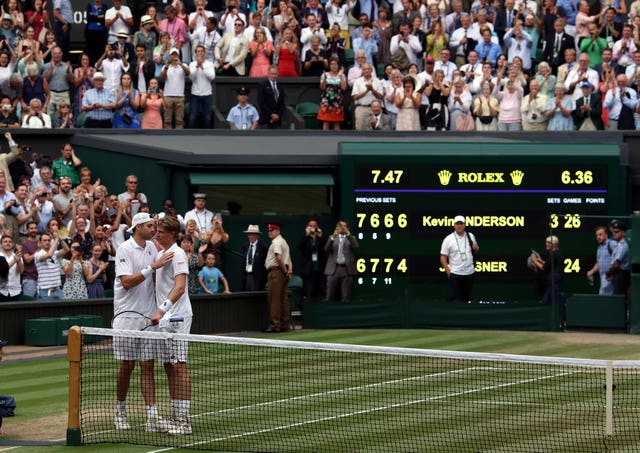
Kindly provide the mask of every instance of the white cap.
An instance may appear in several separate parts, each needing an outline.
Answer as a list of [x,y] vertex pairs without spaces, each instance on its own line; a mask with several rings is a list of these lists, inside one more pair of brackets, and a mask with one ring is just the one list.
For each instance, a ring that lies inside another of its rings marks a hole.
[[180,53],[179,49],[178,49],[174,47],[173,49],[172,47],[169,53],[171,54],[175,53],[179,54]]
[[461,215],[456,215],[454,219],[454,223],[458,223],[459,222],[467,224],[466,223],[465,217]]
[[127,232],[132,233],[133,233],[136,226],[142,224],[152,221],[153,221],[153,218],[149,215],[151,214],[144,212],[140,212],[142,213],[138,213],[133,217],[131,227],[127,229]]

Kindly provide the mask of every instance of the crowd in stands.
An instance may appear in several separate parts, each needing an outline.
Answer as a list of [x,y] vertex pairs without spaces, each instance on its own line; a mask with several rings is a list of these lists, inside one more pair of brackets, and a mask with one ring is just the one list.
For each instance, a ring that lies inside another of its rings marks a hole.
[[[216,75],[278,79],[303,76],[317,78],[322,92],[318,117],[325,129],[339,129],[345,122],[360,130],[566,130],[635,129],[640,126],[640,101],[637,95],[640,66],[640,0],[627,5],[623,0],[588,1],[584,0],[356,0],[175,0],[170,4],[149,4],[143,11],[114,0],[112,7],[98,0],[86,4],[85,51],[77,68],[69,63],[70,29],[74,26],[71,0],[55,0],[51,8],[42,0],[6,0],[0,12],[0,123],[6,127],[47,128],[97,127],[106,128],[211,128],[212,82]],[[272,119],[273,112],[261,105],[248,107],[239,100],[240,109],[262,118],[244,123],[243,128],[280,127],[283,122]],[[272,78],[268,75],[271,67],[278,69]]]
[[[202,269],[222,266],[224,245],[229,241],[229,235],[224,231],[222,217],[206,209],[206,194],[194,194],[194,208],[182,216],[176,213],[172,200],[164,200],[162,213],[151,214],[146,195],[138,190],[138,179],[134,174],[126,177],[123,191],[103,185],[82,162],[70,144],[64,144],[58,156],[31,153],[29,146],[18,146],[8,131],[5,135],[11,149],[10,153],[0,155],[0,302],[30,299],[80,299],[105,297],[105,290],[112,289],[115,276],[115,258],[117,247],[130,237],[132,218],[138,213],[148,212],[156,219],[169,215],[177,217],[186,230],[180,242],[189,259],[189,293],[203,293],[218,292],[218,287],[202,277]],[[229,287],[221,272],[218,279],[228,293]]]

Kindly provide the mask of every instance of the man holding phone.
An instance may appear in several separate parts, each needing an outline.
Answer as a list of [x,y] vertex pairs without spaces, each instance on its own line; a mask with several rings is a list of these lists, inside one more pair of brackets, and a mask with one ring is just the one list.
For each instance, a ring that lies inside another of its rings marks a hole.
[[325,269],[325,274],[327,278],[327,301],[335,301],[348,302],[351,297],[352,283],[353,277],[356,273],[355,249],[359,248],[359,244],[356,238],[350,234],[348,221],[341,219],[337,223],[334,231],[324,247],[326,253],[327,263]]

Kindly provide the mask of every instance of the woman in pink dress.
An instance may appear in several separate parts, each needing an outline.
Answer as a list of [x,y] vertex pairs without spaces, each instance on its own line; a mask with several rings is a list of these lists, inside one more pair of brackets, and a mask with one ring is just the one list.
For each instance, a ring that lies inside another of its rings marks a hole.
[[149,81],[149,87],[147,93],[143,94],[141,101],[141,105],[144,111],[141,126],[142,129],[163,129],[163,120],[161,114],[161,109],[164,105],[162,92],[159,88],[158,80],[154,78]]
[[250,42],[249,47],[252,57],[252,62],[248,77],[258,77],[262,78],[267,77],[270,64],[270,58],[274,51],[274,47],[272,43],[266,39],[266,34],[262,28],[256,28],[254,35],[254,39]]
[[297,77],[299,74],[297,68],[296,60],[299,64],[300,58],[297,39],[290,28],[286,28],[281,34],[280,40],[278,43],[275,51],[278,56],[279,77]]

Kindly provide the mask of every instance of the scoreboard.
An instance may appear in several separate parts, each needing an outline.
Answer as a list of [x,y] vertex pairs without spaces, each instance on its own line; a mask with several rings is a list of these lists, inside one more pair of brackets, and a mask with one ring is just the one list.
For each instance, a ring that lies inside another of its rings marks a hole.
[[627,170],[619,162],[619,147],[615,145],[476,143],[342,143],[340,154],[341,214],[351,223],[351,231],[361,243],[357,255],[357,276],[354,280],[354,299],[392,299],[406,298],[430,300],[444,298],[446,277],[439,263],[441,241],[453,230],[453,219],[457,214],[467,217],[467,230],[476,236],[480,249],[475,259],[476,273],[473,295],[474,300],[498,301],[535,300],[535,273],[526,267],[526,260],[533,249],[543,253],[545,238],[552,233],[559,237],[565,276],[564,290],[570,292],[596,292],[595,288],[589,286],[585,274],[594,265],[596,245],[594,227],[608,224],[610,219],[628,213]]

